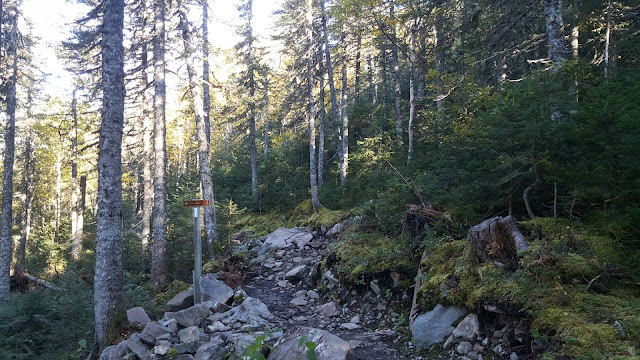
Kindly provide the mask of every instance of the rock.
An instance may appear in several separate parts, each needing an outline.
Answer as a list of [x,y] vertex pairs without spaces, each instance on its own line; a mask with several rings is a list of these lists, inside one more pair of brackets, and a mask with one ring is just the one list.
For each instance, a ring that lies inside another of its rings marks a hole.
[[228,350],[224,345],[224,343],[218,336],[207,343],[199,347],[194,357],[195,360],[224,360]]
[[479,334],[479,330],[480,326],[477,314],[469,314],[460,322],[453,332],[454,337],[469,340],[475,340]]
[[176,333],[176,332],[178,328],[178,324],[176,320],[172,318],[167,318],[169,319],[163,319],[157,322],[159,324],[165,327],[170,330],[171,335],[172,334]]
[[205,335],[203,330],[197,326],[191,326],[178,331],[178,337],[180,341],[184,343],[188,342],[192,342],[199,341],[201,335]]
[[374,280],[370,282],[370,286],[372,290],[377,294],[375,295],[381,296],[381,290],[378,284],[377,280]]
[[304,306],[308,304],[308,301],[303,298],[299,297],[295,298],[290,301],[290,304],[297,306]]
[[284,279],[291,281],[292,280],[301,280],[304,278],[305,274],[306,265],[300,265],[295,267],[289,271],[284,275]]
[[218,280],[214,274],[206,274],[201,277],[200,283],[202,295],[203,300],[208,301],[214,301],[218,303],[225,304],[227,303],[229,299],[233,297],[234,293],[233,289],[220,280]]
[[307,291],[305,290],[301,290],[297,291],[294,295],[294,297],[306,298]]
[[509,359],[512,360],[518,360],[519,357],[518,356],[515,352],[513,353],[511,353]]
[[184,327],[197,326],[205,319],[209,316],[209,308],[202,304],[197,304],[189,308],[170,314],[168,317],[174,318],[180,325]]
[[308,290],[306,294],[310,299],[318,300],[319,299],[319,295],[316,291],[312,290]]
[[443,349],[447,349],[452,345],[455,340],[455,337],[452,335],[450,335],[447,339],[443,345]]
[[166,340],[159,340],[153,349],[153,353],[157,355],[163,356],[167,354],[169,351],[171,347],[171,345],[170,341]]
[[150,349],[150,347],[146,345],[139,340],[136,340],[130,339],[126,341],[126,344],[130,351],[140,358],[147,354]]
[[202,303],[209,308],[211,312],[216,313],[222,313],[227,311],[231,309],[232,307],[224,303],[219,303],[215,301],[210,300]]
[[357,315],[353,317],[352,318],[350,322],[356,324],[358,324],[360,321],[360,316]]
[[361,328],[361,326],[357,324],[351,323],[344,323],[340,325],[340,328],[343,329],[349,330],[353,330]]
[[313,239],[313,235],[309,232],[303,229],[297,228],[290,229],[280,228],[268,235],[268,236],[264,243],[265,247],[282,249],[287,248],[295,244],[300,250]]
[[151,321],[148,315],[142,307],[136,307],[127,310],[126,313],[128,322],[132,325],[139,325],[144,326]]
[[155,345],[156,340],[158,336],[165,334],[172,334],[170,329],[159,324],[154,322],[148,322],[141,334],[141,340],[146,343],[150,345]]
[[194,293],[192,287],[179,293],[170,300],[165,306],[165,310],[168,311],[173,312],[185,309],[190,307],[194,305]]
[[269,321],[274,319],[274,317],[268,309],[266,305],[259,300],[251,297],[246,297],[242,303],[238,306],[233,308],[222,315],[222,322],[227,324],[238,323],[251,324],[255,326],[265,326],[269,324]]
[[456,351],[457,353],[461,355],[465,355],[472,351],[473,347],[473,346],[471,343],[467,342],[462,342],[457,346]]
[[338,223],[333,226],[325,233],[325,237],[329,239],[333,238],[334,237],[339,233],[341,232],[342,228],[342,223]]
[[318,307],[318,312],[321,316],[330,317],[340,316],[342,310],[340,306],[334,302],[330,302],[325,304]]
[[454,306],[443,307],[439,304],[431,311],[420,315],[415,319],[411,328],[413,341],[417,348],[426,348],[433,344],[442,342],[447,336],[451,335],[454,329],[452,324],[466,313],[466,309]]
[[172,357],[171,356],[171,360],[194,360],[194,356],[190,354],[182,354]]
[[307,349],[305,346],[299,347],[298,344],[301,337],[305,336],[307,340],[316,344],[316,356],[318,360],[356,360],[348,343],[340,338],[326,331],[318,329],[305,327],[295,327],[287,332],[275,343],[274,348],[269,355],[268,360],[293,360],[303,358]]
[[285,288],[289,285],[289,282],[286,280],[281,280],[277,282],[277,286]]
[[125,342],[118,343],[120,344],[110,346],[104,349],[100,355],[99,360],[121,360],[127,353],[129,349]]
[[198,341],[189,341],[191,342],[186,342],[180,343],[175,345],[176,352],[179,354],[195,354],[200,346],[202,345],[202,343]]
[[470,351],[466,356],[471,360],[478,360],[480,356],[480,354],[478,352],[474,351]]
[[231,328],[225,325],[221,322],[219,321],[215,321],[215,322],[207,327],[211,332],[216,332],[227,331],[231,329]]
[[322,278],[327,280],[328,282],[329,280],[330,285],[338,285],[339,283],[339,279],[334,276],[331,271],[332,270],[328,270],[322,273]]
[[236,358],[241,359],[246,352],[249,346],[253,345],[256,341],[257,335],[245,334],[239,333],[241,334],[232,334],[227,341],[233,347]]

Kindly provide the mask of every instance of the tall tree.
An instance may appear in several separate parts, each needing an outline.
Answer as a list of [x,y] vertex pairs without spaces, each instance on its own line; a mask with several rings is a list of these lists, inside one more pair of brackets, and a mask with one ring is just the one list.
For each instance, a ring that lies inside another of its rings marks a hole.
[[394,87],[394,100],[396,120],[396,140],[398,144],[402,144],[403,140],[402,118],[401,109],[401,94],[400,73],[398,51],[399,45],[398,45],[396,17],[395,12],[395,2],[392,0],[389,8],[391,25],[390,26],[391,53],[392,67],[392,76]]
[[343,37],[342,41],[343,45],[342,56],[342,102],[341,106],[342,124],[342,132],[341,136],[342,144],[341,143],[342,149],[340,163],[340,176],[341,186],[346,186],[349,162],[349,150],[348,143],[349,129],[348,106],[348,69],[347,46]]
[[210,137],[211,133],[210,124],[210,113],[211,109],[210,86],[209,87],[210,78],[209,45],[210,47],[208,36],[209,38],[208,22],[209,24],[209,7],[208,0],[202,0],[202,13],[203,51],[203,107],[205,128],[206,128],[207,141],[210,145]]
[[30,132],[25,140],[23,177],[22,182],[22,191],[24,196],[24,200],[22,206],[21,231],[21,235],[16,256],[16,264],[15,268],[17,273],[26,271],[26,250],[31,230],[31,221],[33,198],[33,193],[32,189],[34,181],[35,165],[35,161],[33,145],[33,139]]
[[211,260],[214,261],[214,244],[218,237],[217,233],[215,204],[209,155],[209,144],[206,133],[202,103],[202,97],[195,68],[193,56],[194,51],[192,46],[193,42],[186,14],[182,9],[179,10],[180,26],[182,33],[184,48],[184,56],[187,63],[187,70],[189,78],[189,86],[194,107],[198,145],[198,160],[200,168],[200,175],[203,198],[210,201],[209,206],[204,207],[204,220],[207,237],[210,247],[210,252]]
[[311,199],[313,211],[316,212],[320,207],[320,203],[318,193],[316,141],[315,116],[314,81],[313,65],[315,56],[314,48],[313,27],[313,17],[312,0],[306,0],[305,15],[305,24],[307,48],[307,57],[306,61],[307,65],[307,90],[308,102],[307,117],[309,132],[310,175]]
[[552,62],[554,67],[559,67],[565,59],[566,53],[566,47],[564,37],[564,29],[562,13],[562,0],[544,0],[544,10],[548,47],[548,59]]
[[154,195],[153,218],[152,251],[151,279],[154,285],[155,290],[162,288],[166,282],[166,268],[167,216],[166,203],[167,199],[166,186],[166,165],[167,161],[166,150],[166,89],[165,74],[166,70],[165,57],[165,0],[155,0],[154,7],[154,21],[153,52],[154,74],[154,154],[155,158],[154,165]]
[[82,240],[79,236],[78,225],[78,212],[79,202],[78,198],[80,190],[78,184],[78,122],[77,99],[77,88],[75,88],[72,93],[71,113],[72,113],[71,149],[72,153],[71,164],[71,196],[72,194],[71,205],[72,209],[71,226],[72,260],[78,260],[82,251]]
[[13,171],[15,152],[16,95],[16,87],[18,72],[17,43],[17,25],[18,13],[17,0],[7,0],[8,16],[8,27],[4,35],[7,40],[7,48],[6,53],[10,61],[10,76],[8,80],[6,92],[6,100],[7,116],[4,140],[5,151],[2,198],[2,215],[0,227],[0,299],[8,295],[10,291],[10,286],[9,282],[12,257],[12,236],[13,214],[12,210],[13,198]]
[[96,247],[96,262],[94,284],[94,302],[95,328],[94,349],[99,351],[105,346],[110,334],[114,329],[114,321],[118,313],[122,312],[123,288],[122,242],[122,140],[124,120],[124,101],[125,97],[123,32],[124,24],[124,0],[104,0],[103,5],[103,23],[101,28],[102,36],[102,87],[103,99],[98,162],[98,201]]

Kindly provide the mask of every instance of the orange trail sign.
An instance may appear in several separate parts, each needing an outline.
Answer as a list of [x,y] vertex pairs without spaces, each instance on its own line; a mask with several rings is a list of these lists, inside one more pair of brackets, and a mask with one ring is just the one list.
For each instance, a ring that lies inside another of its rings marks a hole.
[[188,207],[200,207],[209,206],[209,200],[205,200],[201,199],[199,200],[189,200],[183,201],[183,206]]

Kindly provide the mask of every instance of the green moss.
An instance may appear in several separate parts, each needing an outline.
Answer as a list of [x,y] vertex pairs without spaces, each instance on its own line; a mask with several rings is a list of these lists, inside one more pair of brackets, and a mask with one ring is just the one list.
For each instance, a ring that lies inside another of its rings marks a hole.
[[378,274],[391,271],[395,271],[402,274],[411,274],[415,272],[409,239],[395,239],[383,234],[375,232],[353,232],[347,231],[342,241],[333,246],[339,258],[336,268],[340,277],[347,279],[351,282],[364,284],[369,277]]
[[331,210],[324,207],[321,207],[318,211],[303,219],[297,222],[298,226],[309,227],[316,229],[320,228],[322,226],[329,228],[335,224],[347,218],[350,214],[347,212],[340,210]]
[[169,285],[168,289],[164,292],[156,294],[153,301],[156,305],[160,306],[164,306],[169,300],[182,291],[189,289],[191,285],[184,282],[177,280],[175,280]]

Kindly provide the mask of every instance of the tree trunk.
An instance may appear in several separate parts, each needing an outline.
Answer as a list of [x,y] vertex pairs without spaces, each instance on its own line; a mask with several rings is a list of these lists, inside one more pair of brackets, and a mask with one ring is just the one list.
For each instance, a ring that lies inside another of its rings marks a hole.
[[488,263],[493,263],[500,264],[512,270],[517,269],[518,260],[517,251],[527,250],[528,246],[523,235],[519,230],[516,222],[511,216],[505,218],[496,217],[486,220],[480,224],[470,228],[468,232],[468,238],[471,244],[471,252],[472,258],[477,264]]
[[548,57],[552,62],[555,68],[559,67],[564,62],[566,50],[564,39],[564,29],[562,17],[562,0],[544,0],[544,11],[548,44]]
[[209,20],[208,9],[209,5],[207,0],[202,0],[202,19],[203,41],[203,112],[203,116],[207,138],[207,142],[210,147],[210,136],[211,132],[210,127],[210,108],[211,104],[210,91],[210,75],[209,52],[209,45],[208,34],[209,36],[208,25]]
[[440,10],[436,18],[436,24],[434,27],[434,49],[437,75],[435,80],[437,97],[436,98],[436,105],[438,124],[441,129],[444,127],[444,122],[445,122],[443,101],[444,99],[444,80],[443,82],[445,57],[444,44],[444,16]]
[[166,100],[165,65],[165,5],[164,0],[156,0],[154,8],[154,18],[155,30],[153,44],[154,76],[154,154],[155,158],[154,171],[154,200],[152,246],[152,255],[151,278],[156,292],[166,284],[166,267],[165,263],[166,255],[167,227],[166,198],[166,123],[165,106]]
[[122,222],[122,160],[121,155],[124,118],[124,101],[125,97],[123,32],[124,22],[124,0],[105,0],[102,31],[102,86],[103,96],[102,119],[100,127],[100,136],[98,166],[98,202],[96,244],[96,257],[94,287],[95,339],[94,345],[94,356],[111,341],[115,339],[115,321],[123,315]]
[[149,86],[148,77],[146,71],[148,64],[148,53],[147,44],[142,44],[142,61],[141,66],[142,70],[142,84],[143,90],[142,95],[143,119],[143,193],[142,216],[142,223],[141,240],[142,250],[146,253],[149,249],[151,230],[151,222],[153,210],[154,195],[153,172],[153,159],[154,155],[153,148],[153,121],[152,117],[153,111],[153,105],[148,96],[146,90]]
[[55,165],[56,167],[56,188],[55,211],[54,239],[55,243],[58,241],[60,225],[61,214],[62,178],[62,156],[59,152],[57,155],[57,160]]
[[209,206],[204,207],[204,219],[205,229],[210,250],[211,261],[215,261],[214,254],[214,244],[218,238],[216,221],[215,202],[212,183],[209,153],[209,143],[207,140],[203,111],[200,89],[193,59],[193,50],[192,46],[193,42],[185,13],[181,9],[179,13],[180,19],[180,28],[182,32],[185,54],[184,54],[187,65],[187,70],[189,78],[189,85],[194,105],[195,118],[198,141],[198,160],[199,164],[203,198],[210,201]]
[[23,178],[22,189],[23,187],[24,200],[22,208],[21,231],[21,235],[16,258],[16,262],[15,273],[22,273],[26,271],[26,249],[29,238],[31,227],[31,218],[33,198],[33,194],[32,190],[34,178],[35,166],[35,160],[33,152],[33,141],[30,133],[25,142]]
[[401,90],[399,70],[398,48],[396,32],[395,5],[392,0],[390,7],[391,31],[391,37],[392,45],[391,43],[392,55],[392,77],[394,85],[395,112],[396,116],[396,138],[398,145],[402,145],[403,139],[402,121],[401,112]]
[[258,169],[257,158],[256,135],[256,106],[255,93],[256,89],[255,72],[255,54],[252,21],[253,14],[252,9],[253,0],[248,0],[247,3],[248,19],[247,30],[248,32],[247,45],[249,53],[248,56],[248,76],[249,98],[249,128],[251,175],[251,182],[252,198],[254,206],[257,206],[258,202]]
[[4,168],[2,196],[2,213],[0,231],[0,300],[8,295],[10,291],[9,278],[12,259],[12,233],[13,215],[12,211],[13,189],[13,171],[15,151],[15,133],[17,66],[17,21],[18,17],[17,0],[8,0],[8,15],[9,23],[7,47],[7,55],[11,62],[11,74],[6,86],[6,96],[7,116],[5,132],[4,136],[5,156],[3,164]]
[[268,76],[266,76],[264,81],[265,93],[264,97],[265,101],[265,105],[264,112],[265,119],[264,142],[264,154],[265,158],[268,154],[269,148],[269,97],[268,93],[269,87],[269,83]]
[[375,69],[374,65],[373,56],[371,53],[368,57],[368,68],[369,72],[368,77],[370,94],[369,97],[370,102],[374,105],[378,104],[377,103],[377,84],[375,81]]
[[340,179],[342,188],[346,186],[349,162],[349,155],[348,138],[349,130],[348,107],[348,70],[347,47],[343,37],[342,68],[342,107],[341,111],[342,117],[342,157],[340,163]]
[[314,101],[313,86],[314,79],[313,72],[313,67],[314,53],[313,49],[312,6],[312,0],[306,0],[306,25],[305,23],[307,42],[307,85],[308,107],[307,116],[309,131],[310,175],[311,200],[313,211],[316,212],[320,207],[320,203],[318,195],[317,168],[316,159],[316,150],[315,117],[314,111],[315,107]]
[[[324,156],[325,132],[325,123],[326,117],[324,79],[325,76],[324,71],[320,71],[319,88],[319,114],[320,118],[318,140],[318,162],[317,166],[318,170],[317,176],[318,182],[318,187],[322,187],[323,183],[324,175],[324,164],[325,160]],[[319,58],[323,58],[320,55]]]
[[606,22],[605,39],[604,60],[605,64],[604,73],[604,77],[607,78],[608,76],[609,68],[610,50],[611,28],[611,4],[608,0],[606,11]]
[[71,136],[72,144],[71,175],[71,193],[72,197],[71,202],[72,209],[71,224],[72,260],[78,260],[82,249],[82,244],[81,239],[78,238],[78,196],[79,192],[78,181],[78,173],[77,169],[78,163],[78,122],[76,89],[74,89],[72,95],[72,102],[71,106],[73,123]]
[[416,54],[415,38],[417,34],[417,18],[413,24],[411,33],[410,48],[410,72],[409,77],[410,105],[408,129],[408,152],[407,163],[411,162],[414,148],[414,136],[413,129],[414,125],[415,109],[415,82],[414,78],[415,74]]
[[382,70],[381,74],[382,82],[382,101],[383,105],[388,104],[388,93],[389,91],[387,74],[388,72],[388,55],[386,49],[381,49],[381,60]]
[[[325,57],[328,76],[328,80],[330,89],[330,95],[332,115],[332,119],[336,127],[337,155],[340,163],[343,157],[342,152],[342,136],[339,121],[339,114],[336,91],[335,87],[333,70],[329,45],[325,4],[325,0],[320,0],[321,8],[321,15],[323,34],[323,44],[325,53]],[[342,167],[341,162],[339,167]]]
[[360,94],[361,88],[361,57],[362,35],[362,30],[358,28],[357,32],[356,45],[355,69],[354,99],[352,101],[357,102]]
[[84,239],[84,215],[86,199],[86,193],[87,179],[86,175],[80,176],[80,196],[78,205],[77,224],[77,232],[78,238],[80,242],[80,254],[82,251],[82,243]]

